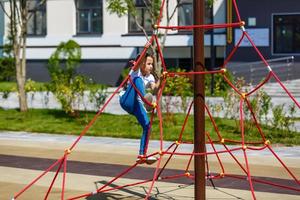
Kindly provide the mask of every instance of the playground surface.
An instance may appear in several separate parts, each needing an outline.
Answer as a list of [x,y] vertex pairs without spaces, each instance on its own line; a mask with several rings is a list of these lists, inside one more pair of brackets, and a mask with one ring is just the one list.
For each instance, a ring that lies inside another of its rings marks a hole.
[[[40,134],[21,132],[0,132],[0,199],[10,199],[58,159],[76,138],[76,136]],[[112,138],[104,138],[84,137],[68,158],[66,189],[65,195],[66,199],[94,191],[135,163],[139,140]],[[259,152],[249,152],[249,158],[251,174],[256,178],[299,188],[299,191],[293,191],[261,184],[254,184],[255,192],[257,199],[285,199],[294,200],[299,199],[300,193],[300,188],[282,168],[279,162],[264,150]],[[212,188],[212,183],[207,179],[206,199],[252,199],[248,182],[244,180],[239,180],[226,177],[218,180],[212,180],[217,189]],[[184,177],[167,181],[157,181],[152,192],[152,199],[194,199],[194,188],[191,179]],[[150,184],[132,186],[89,197],[85,199],[143,199]],[[300,147],[274,147],[274,150],[299,180],[300,174]],[[152,178],[155,166],[140,165],[129,173],[109,186],[113,187],[120,186],[147,179]],[[33,185],[30,189],[24,192],[18,199],[43,199],[55,172],[52,171]],[[181,156],[176,156],[170,163],[164,173],[169,174],[179,173],[185,170],[188,158]],[[225,155],[222,158],[226,173],[244,176],[241,170],[229,156]],[[48,199],[60,199],[62,178],[60,174]],[[218,163],[215,158],[208,156],[211,172],[219,173]],[[157,151],[159,141],[150,141],[149,152]],[[186,145],[180,151],[189,151],[193,147]],[[167,147],[170,142],[164,142]],[[242,158],[242,154],[236,156]]]

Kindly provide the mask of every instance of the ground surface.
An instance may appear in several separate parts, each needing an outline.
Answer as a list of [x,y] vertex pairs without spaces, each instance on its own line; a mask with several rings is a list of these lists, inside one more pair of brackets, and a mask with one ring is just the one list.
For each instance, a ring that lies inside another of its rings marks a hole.
[[[76,138],[75,136],[66,136],[42,134],[19,133],[11,133],[1,132],[0,137],[0,199],[10,199],[29,183],[63,155],[65,149],[69,148]],[[94,191],[134,164],[139,141],[126,139],[84,137],[78,144],[68,159],[65,198],[69,198]],[[251,173],[255,180],[270,181],[274,183],[293,187],[297,190],[289,190],[258,183],[254,184],[256,199],[292,199],[298,200],[300,195],[300,186],[295,183],[272,154],[267,151],[249,152],[249,160]],[[245,174],[229,155],[220,155],[226,174],[233,174],[242,177],[242,180],[228,177],[212,181],[217,189],[213,188],[211,182],[207,180],[206,199],[252,199],[248,182],[245,178]],[[155,183],[152,193],[153,199],[194,199],[194,191],[192,180],[184,177]],[[146,183],[92,196],[85,199],[143,199],[150,184]],[[275,151],[299,180],[300,174],[300,147],[276,147]],[[153,178],[154,166],[140,165],[109,186],[113,187]],[[28,190],[16,199],[43,199],[55,173],[52,171],[37,182]],[[188,156],[175,156],[167,166],[161,176],[183,174],[188,161]],[[61,190],[62,176],[60,174],[48,199],[61,199]],[[215,157],[208,156],[210,170],[214,173],[219,173],[221,170]],[[150,152],[156,152],[159,146],[158,141],[151,141],[150,146]],[[180,152],[191,152],[192,146],[188,145],[181,147]],[[242,163],[243,157],[241,152],[236,152],[236,156]],[[168,147],[171,143],[166,142],[163,146]],[[164,156],[163,163],[166,160]]]

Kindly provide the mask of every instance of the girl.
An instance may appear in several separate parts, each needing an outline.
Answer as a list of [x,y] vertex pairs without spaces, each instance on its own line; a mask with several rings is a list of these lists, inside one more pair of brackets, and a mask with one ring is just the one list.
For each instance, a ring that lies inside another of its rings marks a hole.
[[[146,154],[146,148],[150,123],[143,101],[131,83],[129,83],[125,91],[120,92],[120,104],[122,108],[130,114],[134,115],[137,119],[141,126],[142,126],[143,130],[140,143],[139,155],[137,161],[139,164],[146,162],[147,164],[151,164],[155,162],[157,158],[153,156],[147,157]],[[133,61],[134,66],[129,73],[131,81],[135,86],[142,96],[152,103],[152,95],[146,95],[146,90],[153,90],[159,87],[160,81],[156,82],[154,77],[151,73],[153,69],[153,62],[154,60],[152,55],[146,53],[144,57],[140,61],[139,63],[135,63],[135,61]]]

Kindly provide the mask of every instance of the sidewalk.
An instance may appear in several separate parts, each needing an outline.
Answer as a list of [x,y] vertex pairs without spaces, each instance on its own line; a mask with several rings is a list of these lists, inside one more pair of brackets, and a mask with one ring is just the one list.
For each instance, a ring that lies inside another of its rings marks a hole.
[[[40,174],[54,161],[61,157],[65,149],[69,148],[76,139],[76,136],[59,135],[39,134],[20,132],[0,132],[0,199],[10,199],[27,184]],[[120,173],[135,162],[139,140],[108,138],[83,137],[68,158],[68,170],[65,196],[68,198],[94,191],[112,179],[116,174]],[[279,163],[271,154],[266,151],[255,152],[249,151],[249,161],[252,175],[258,177],[269,177],[269,179],[278,180],[289,183],[291,177],[287,175]],[[191,181],[180,180],[171,182],[166,182],[162,181],[156,182],[152,194],[153,199],[193,199],[194,189]],[[247,189],[248,185],[244,180],[246,188],[240,188],[236,186],[230,187],[235,182],[224,179],[224,182],[216,180],[217,189],[207,185],[206,193],[207,199],[252,199],[251,194]],[[146,191],[150,184],[148,183],[141,185],[133,186],[87,198],[88,199],[143,199]],[[274,150],[290,169],[299,180],[300,175],[300,147],[276,147]],[[298,191],[290,192],[271,190],[270,186],[264,185],[263,186],[255,185],[255,194],[258,199],[299,199],[300,191],[300,186]],[[47,175],[34,184],[35,185],[17,199],[43,199],[54,175],[54,172],[50,172],[51,176]],[[119,179],[111,185],[111,187],[136,182],[153,176],[152,172],[155,166],[142,165],[133,170],[129,175],[124,178]],[[222,154],[221,158],[227,173],[239,175],[244,175],[233,159],[228,156]],[[176,156],[167,167],[168,173],[177,172],[186,168],[187,156]],[[56,181],[50,199],[60,199],[61,174]],[[209,163],[212,172],[218,173],[220,170],[216,158],[209,156]],[[150,152],[156,152],[159,146],[158,141],[150,141]],[[185,145],[179,150],[182,152],[191,152],[193,146],[189,145]],[[235,154],[241,161],[243,157],[241,152]],[[164,147],[168,147],[171,143],[166,141]],[[221,149],[221,145],[216,148]],[[212,151],[208,147],[207,151]]]

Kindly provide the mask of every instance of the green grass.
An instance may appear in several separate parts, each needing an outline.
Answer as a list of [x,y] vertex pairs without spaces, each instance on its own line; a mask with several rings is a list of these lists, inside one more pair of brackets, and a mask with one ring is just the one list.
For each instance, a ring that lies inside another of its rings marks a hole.
[[0,82],[0,92],[15,91],[16,91],[17,86],[16,83],[17,82]]
[[[17,91],[17,86],[16,82],[0,82],[0,92],[13,92]],[[47,90],[46,83],[38,82],[33,82],[33,87],[35,90],[36,91],[45,91]]]
[[[16,82],[0,82],[0,92],[13,92],[17,91],[17,86]],[[38,82],[34,82],[36,81],[32,82],[32,88],[34,88],[34,91],[47,91],[47,84],[49,83]],[[97,89],[105,87],[104,85],[98,84],[89,84],[86,86],[90,89]]]
[[[82,112],[76,117],[70,117],[60,110],[54,110],[34,109],[22,114],[16,110],[6,110],[0,109],[0,130],[22,131],[35,132],[79,135],[96,114],[92,112]],[[103,136],[127,138],[140,138],[142,130],[135,117],[128,115],[114,115],[104,113],[99,116],[91,128],[87,131],[86,135],[95,136]],[[267,138],[273,143],[278,143],[286,145],[300,145],[300,134],[296,133],[279,130],[273,130],[269,127],[263,126],[263,131]],[[165,115],[163,117],[163,132],[164,140],[174,141],[177,140],[185,117],[183,114],[174,114],[171,118]],[[223,138],[236,140],[240,140],[241,136],[240,132],[237,127],[235,121],[226,119],[218,119],[217,117],[216,122]],[[191,115],[184,132],[183,139],[186,141],[193,141],[193,117]],[[261,137],[254,127],[246,129],[245,136],[246,141],[261,141]],[[151,139],[159,139],[159,121],[156,116],[153,123]],[[217,136],[209,120],[206,118],[206,131],[209,132],[213,139],[217,139]]]

